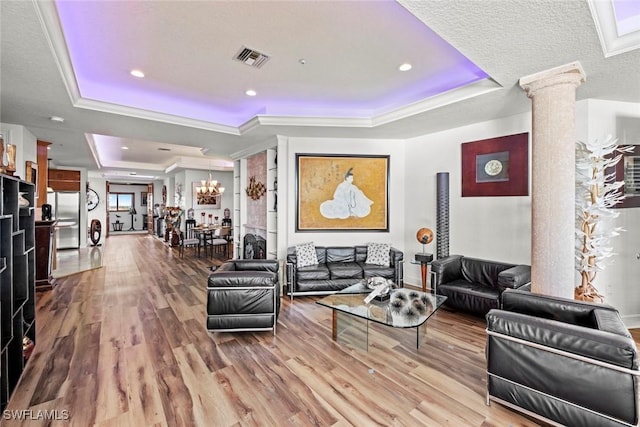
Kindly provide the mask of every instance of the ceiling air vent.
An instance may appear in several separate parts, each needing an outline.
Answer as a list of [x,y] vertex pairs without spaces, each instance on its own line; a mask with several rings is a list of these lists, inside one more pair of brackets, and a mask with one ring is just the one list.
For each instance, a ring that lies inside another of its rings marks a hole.
[[245,47],[242,48],[234,58],[234,59],[252,67],[259,68],[271,58],[267,55],[259,52]]

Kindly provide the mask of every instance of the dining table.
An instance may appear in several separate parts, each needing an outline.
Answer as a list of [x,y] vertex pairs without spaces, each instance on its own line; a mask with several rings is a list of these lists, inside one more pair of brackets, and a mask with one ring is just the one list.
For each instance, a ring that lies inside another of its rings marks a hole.
[[[216,230],[221,230],[224,228],[220,225],[215,225],[201,224],[192,228],[193,233],[195,233],[200,241],[200,246],[204,249],[205,257],[207,253],[208,246],[212,246],[211,243],[213,241]],[[211,256],[213,256],[213,247],[211,247]]]

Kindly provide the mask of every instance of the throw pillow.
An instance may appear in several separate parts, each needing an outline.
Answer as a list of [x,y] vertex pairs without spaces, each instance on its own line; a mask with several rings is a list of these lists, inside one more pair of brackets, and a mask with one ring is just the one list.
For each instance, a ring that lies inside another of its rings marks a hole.
[[297,267],[300,268],[304,267],[318,264],[318,261],[314,243],[312,242],[296,245]]
[[389,267],[390,263],[390,254],[389,254],[391,246],[390,244],[382,243],[369,243],[367,247],[367,257],[365,263],[372,264]]

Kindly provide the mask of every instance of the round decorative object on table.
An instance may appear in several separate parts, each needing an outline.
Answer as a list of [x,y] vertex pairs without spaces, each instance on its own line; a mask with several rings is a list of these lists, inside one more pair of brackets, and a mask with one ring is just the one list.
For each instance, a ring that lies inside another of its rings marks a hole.
[[425,253],[424,245],[428,244],[432,242],[434,237],[434,234],[432,230],[428,228],[420,228],[417,232],[416,237],[419,243],[423,244],[423,253],[415,255],[415,260],[421,264],[422,291],[426,293],[426,284],[428,272],[428,264],[434,259],[432,254]]
[[374,290],[380,287],[384,287],[381,291],[375,298],[376,300],[383,301],[389,298],[391,289],[393,288],[393,282],[390,280],[383,277],[370,277],[365,280],[365,284],[369,289]]
[[417,232],[416,237],[418,241],[419,242],[424,245],[424,244],[428,244],[432,242],[433,240],[434,235],[432,230],[428,228],[420,228]]
[[20,207],[28,207],[30,204],[29,200],[24,197],[25,194],[28,194],[28,192],[19,192],[18,201],[19,208]]

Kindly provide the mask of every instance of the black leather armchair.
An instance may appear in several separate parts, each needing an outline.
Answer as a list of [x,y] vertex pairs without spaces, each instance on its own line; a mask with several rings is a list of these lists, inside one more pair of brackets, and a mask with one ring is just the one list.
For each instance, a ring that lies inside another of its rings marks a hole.
[[451,308],[466,311],[476,315],[485,316],[490,309],[498,308],[500,303],[500,296],[505,289],[515,289],[530,290],[531,267],[527,265],[519,265],[496,261],[473,258],[460,255],[451,255],[431,262],[431,286],[435,293],[446,296],[447,298],[445,305]]
[[493,309],[487,315],[487,404],[494,401],[557,425],[580,426],[636,426],[638,422],[638,382],[640,373],[638,355],[635,343],[615,309],[606,305],[588,303],[508,289],[502,294],[501,309]]
[[253,331],[272,330],[276,333],[277,318],[280,307],[280,291],[278,273],[279,265],[277,260],[233,260],[224,263],[215,271],[209,275],[207,286],[207,329],[211,331]]

